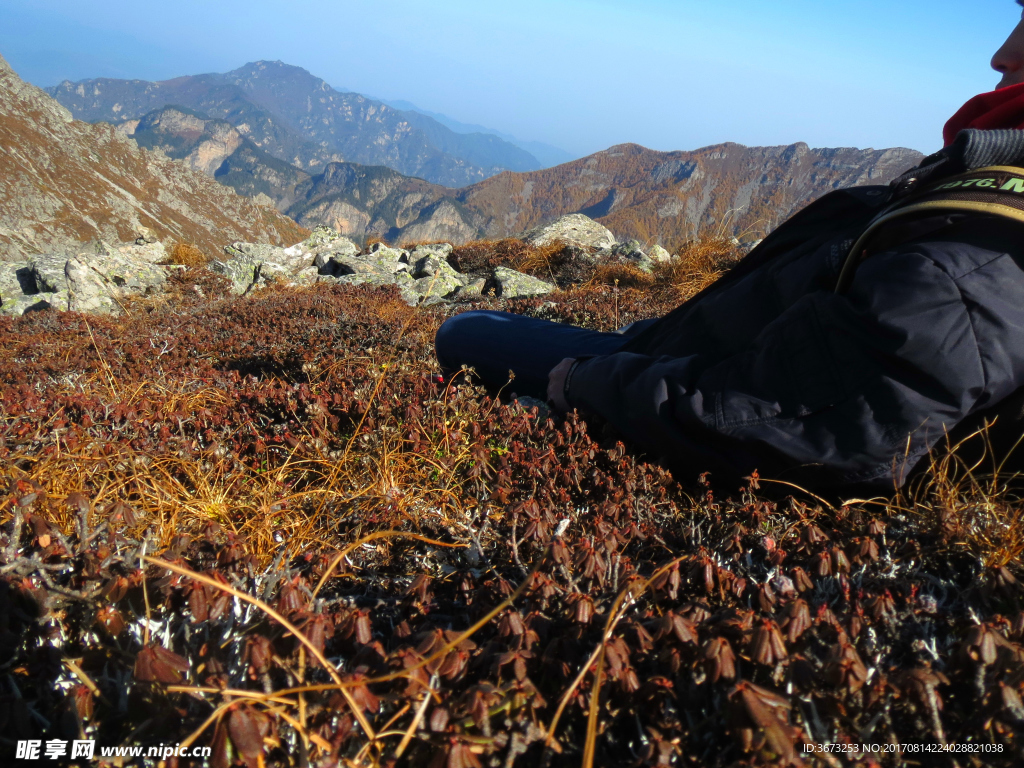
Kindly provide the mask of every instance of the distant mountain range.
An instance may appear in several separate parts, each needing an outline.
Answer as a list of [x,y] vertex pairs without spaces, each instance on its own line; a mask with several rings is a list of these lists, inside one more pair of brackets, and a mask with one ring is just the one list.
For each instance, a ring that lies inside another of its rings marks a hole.
[[260,203],[271,204],[306,228],[325,223],[356,239],[373,235],[393,241],[449,240],[455,242],[516,234],[569,213],[583,213],[602,222],[619,236],[671,246],[708,227],[756,238],[814,199],[837,187],[887,182],[923,157],[911,150],[812,149],[801,143],[783,147],[750,147],[729,143],[687,152],[657,152],[630,143],[542,170],[537,157],[494,132],[463,132],[471,127],[442,116],[423,113],[407,102],[394,102],[404,110],[357,94],[339,92],[302,69],[277,62],[257,62],[225,74],[192,76],[157,82],[100,79],[58,85],[49,91],[80,119],[113,122],[142,147],[159,150]]
[[722,144],[690,152],[658,152],[627,143],[553,168],[526,173],[504,173],[456,191],[403,176],[390,169],[334,163],[299,187],[287,213],[303,225],[327,224],[356,237],[374,234],[394,242],[445,239],[462,242],[482,237],[501,237],[519,233],[569,213],[582,213],[603,223],[618,236],[671,247],[708,228],[756,239],[803,206],[835,188],[873,183],[885,183],[919,162],[923,156],[912,150],[812,149],[800,143],[784,147],[747,147],[737,144]]
[[381,99],[382,102],[396,109],[409,112],[416,112],[429,117],[444,125],[453,131],[463,134],[476,133],[492,134],[531,153],[541,164],[540,168],[547,168],[573,160],[578,157],[560,148],[538,141],[525,141],[506,133],[479,125],[463,123],[443,114],[423,109],[408,101],[402,100],[391,100]]
[[340,93],[305,70],[279,62],[258,61],[224,74],[187,76],[159,82],[136,80],[98,79],[73,83],[66,81],[47,91],[82,121],[118,123],[143,117],[152,111],[173,105],[232,124],[253,145],[303,171],[317,173],[329,162],[341,161],[388,166],[402,173],[449,187],[465,186],[506,170],[527,171],[541,168],[541,162],[526,150],[490,133],[458,133],[420,112],[399,110],[356,93]]
[[660,152],[625,144],[552,168],[525,173],[506,172],[457,190],[402,174],[391,168],[342,162],[329,162],[320,173],[309,173],[275,158],[226,121],[212,119],[182,107],[166,107],[118,126],[145,148],[158,149],[246,195],[275,206],[307,228],[324,223],[356,239],[372,235],[393,241],[448,240],[456,242],[515,234],[565,214],[580,212],[599,220],[620,236],[672,245],[702,229],[718,227],[729,233],[759,236],[808,202],[837,187],[886,182],[918,162],[922,156],[911,150],[810,149],[804,143],[783,147],[748,148],[737,144],[724,144],[689,152]]
[[234,239],[288,245],[302,240],[305,230],[272,208],[258,205],[178,162],[142,149],[108,125],[93,125],[73,120],[71,114],[43,91],[20,80],[0,56],[0,261],[18,260],[35,253],[65,252],[76,244],[99,238],[114,243],[135,240],[139,226],[148,227],[162,238],[195,244],[212,255]]

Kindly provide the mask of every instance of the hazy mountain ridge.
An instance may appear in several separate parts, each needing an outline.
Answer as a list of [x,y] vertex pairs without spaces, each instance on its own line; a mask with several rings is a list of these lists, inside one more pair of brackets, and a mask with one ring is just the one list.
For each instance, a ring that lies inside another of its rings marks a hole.
[[378,235],[394,241],[441,238],[440,232],[458,233],[457,243],[480,237],[502,237],[522,232],[570,213],[583,213],[607,225],[616,235],[671,246],[708,227],[756,238],[820,195],[841,187],[885,183],[920,161],[922,155],[912,150],[812,149],[801,143],[783,147],[747,147],[737,144],[716,145],[690,152],[658,152],[629,143],[553,168],[527,173],[504,173],[458,191],[407,178],[387,169],[341,169],[341,163],[302,186],[301,199],[287,211],[306,227],[325,223],[356,237]]
[[90,124],[74,120],[69,112],[39,89],[21,81],[0,56],[0,179],[0,260],[15,260],[31,254],[65,250],[70,244],[100,239],[116,242],[134,240],[139,226],[148,227],[161,237],[192,243],[213,253],[234,239],[290,244],[302,238],[305,230],[270,207],[258,206],[184,164],[142,149],[110,126]]
[[341,93],[303,69],[278,62],[255,62],[228,73],[187,76],[159,82],[101,79],[62,83],[48,91],[77,117],[88,121],[123,122],[175,103],[233,125],[258,148],[306,171],[317,172],[330,162],[343,161],[392,167],[405,175],[421,177],[453,188],[478,181],[505,170],[530,170],[541,166],[531,154],[497,137],[484,134],[459,134],[419,113],[401,111],[355,93]]
[[466,205],[483,216],[482,228],[485,233],[526,230],[566,213],[580,212],[597,219],[619,235],[668,245],[688,238],[698,230],[721,227],[736,234],[747,232],[763,234],[806,204],[834,189],[871,183],[885,183],[920,161],[922,154],[909,149],[865,150],[846,148],[810,149],[804,142],[782,147],[751,147],[728,143],[691,151],[659,152],[628,143],[551,169],[525,174],[505,174],[459,192]]
[[384,103],[396,109],[422,114],[435,120],[455,132],[464,134],[477,133],[491,134],[519,147],[534,156],[542,165],[538,170],[569,162],[578,157],[560,148],[543,142],[523,140],[507,133],[480,125],[461,122],[444,114],[424,109],[406,100],[379,99]]
[[728,143],[688,152],[658,152],[629,143],[545,170],[496,173],[445,151],[455,151],[482,163],[497,150],[521,153],[512,165],[527,163],[528,154],[490,134],[456,134],[424,114],[400,111],[356,93],[340,93],[304,70],[277,62],[257,62],[226,74],[192,76],[159,82],[100,80],[62,84],[51,90],[83,118],[118,122],[144,146],[158,148],[244,194],[268,201],[306,227],[325,223],[356,239],[372,235],[394,240],[448,239],[455,242],[516,234],[570,213],[583,213],[602,222],[620,236],[671,246],[708,227],[757,237],[812,200],[837,187],[886,182],[919,161],[922,155],[911,150],[812,149],[802,142],[784,147],[749,147]]

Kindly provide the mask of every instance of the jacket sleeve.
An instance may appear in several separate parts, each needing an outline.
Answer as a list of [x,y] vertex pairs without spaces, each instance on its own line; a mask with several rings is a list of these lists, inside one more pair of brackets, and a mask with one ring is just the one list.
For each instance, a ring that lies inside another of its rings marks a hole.
[[800,480],[810,477],[823,485],[872,484],[892,488],[893,480],[901,484],[908,469],[993,386],[1012,392],[1012,381],[992,383],[990,377],[1012,378],[1011,372],[987,370],[970,313],[942,251],[963,249],[962,243],[915,244],[873,256],[860,265],[851,289],[843,296],[819,290],[800,298],[733,356],[710,363],[699,356],[671,358],[624,352],[583,360],[572,378],[568,400],[573,407],[602,416],[629,440],[692,477],[706,469],[741,476],[755,470]]

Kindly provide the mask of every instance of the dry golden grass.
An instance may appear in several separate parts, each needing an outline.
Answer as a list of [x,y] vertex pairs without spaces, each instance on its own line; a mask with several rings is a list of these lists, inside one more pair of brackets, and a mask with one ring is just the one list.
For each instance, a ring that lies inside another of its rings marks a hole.
[[737,260],[738,256],[735,246],[730,238],[721,235],[698,237],[682,245],[677,251],[678,257],[668,262],[656,264],[653,272],[657,283],[671,287],[678,294],[679,298],[685,300],[700,292],[720,278]]
[[600,285],[642,289],[649,288],[655,284],[655,278],[653,274],[645,271],[634,265],[620,262],[600,265],[595,270],[594,277],[587,283],[587,287]]
[[178,242],[172,247],[170,253],[170,263],[176,265],[181,265],[191,268],[204,267],[208,265],[211,259],[203,251],[193,244]]
[[553,276],[555,269],[559,264],[558,257],[562,255],[565,249],[565,245],[559,241],[538,247],[525,244],[523,250],[512,257],[512,268],[528,274],[549,275]]
[[[925,517],[944,541],[953,548],[967,550],[988,569],[1000,569],[1010,565],[1019,565],[1024,554],[1024,507],[1021,500],[1021,478],[1018,473],[1006,471],[1005,457],[995,457],[987,428],[982,428],[948,450],[937,451],[930,460],[927,470],[906,494],[915,501],[906,505],[913,514]],[[972,448],[973,461],[967,463],[964,459],[966,445]]]

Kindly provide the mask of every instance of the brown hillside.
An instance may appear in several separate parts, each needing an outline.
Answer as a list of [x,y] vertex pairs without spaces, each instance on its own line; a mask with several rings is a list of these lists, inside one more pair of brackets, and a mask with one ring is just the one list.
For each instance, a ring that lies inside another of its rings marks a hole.
[[557,167],[526,173],[505,172],[458,191],[401,175],[392,169],[337,162],[297,189],[297,201],[286,212],[304,225],[329,224],[354,237],[377,236],[394,241],[445,239],[456,243],[514,235],[568,214],[583,213],[608,226],[617,236],[675,247],[702,231],[759,237],[812,200],[839,187],[885,183],[921,160],[921,154],[910,150],[812,149],[801,143],[785,147],[747,147],[736,144],[722,144],[690,152],[658,152],[628,143]]
[[617,236],[673,244],[690,238],[696,230],[723,226],[736,233],[763,233],[804,205],[835,188],[872,183],[884,183],[918,162],[922,155],[911,150],[810,149],[802,143],[784,147],[749,147],[728,143],[689,152],[658,152],[632,144],[619,145],[579,160],[537,172],[500,175],[462,190],[459,196],[468,209],[479,215],[485,235],[496,236],[526,230],[565,214],[581,212],[608,226]]
[[229,241],[241,239],[280,244],[301,241],[306,231],[271,208],[257,205],[177,161],[144,150],[106,125],[91,125],[73,120],[68,112],[39,89],[22,82],[0,56],[0,208],[0,259],[14,259],[32,253],[65,248],[69,242],[82,242],[97,238],[117,241],[134,240],[136,227],[146,225],[162,237],[193,243],[203,250],[215,251]]

